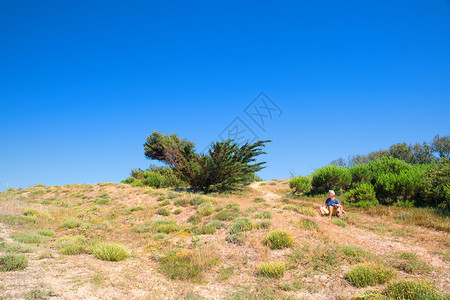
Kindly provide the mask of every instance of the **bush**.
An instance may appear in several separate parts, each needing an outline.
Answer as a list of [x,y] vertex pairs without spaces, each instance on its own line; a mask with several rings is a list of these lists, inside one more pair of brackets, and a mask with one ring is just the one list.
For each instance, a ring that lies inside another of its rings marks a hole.
[[8,244],[8,243],[2,241],[1,243],[0,241],[0,251],[5,251],[11,253],[32,253],[34,248],[26,244],[22,243],[12,243]]
[[203,268],[198,258],[189,252],[185,253],[179,251],[171,250],[166,253],[161,259],[159,265],[159,270],[167,275],[169,279],[188,280],[198,279],[203,271]]
[[437,289],[431,282],[419,280],[417,281],[399,280],[401,281],[394,282],[388,285],[384,293],[391,299],[417,300],[444,300],[445,298]]
[[257,203],[263,202],[267,202],[266,201],[265,199],[261,197],[258,197],[253,200],[253,201]]
[[166,167],[162,167],[150,166],[150,168],[146,170],[136,169],[131,170],[131,177],[127,178],[121,182],[124,183],[130,184],[133,186],[148,186],[156,188],[175,187],[186,186],[186,183],[179,179],[175,174],[172,169]]
[[207,202],[200,205],[197,210],[198,214],[199,214],[203,216],[207,216],[211,215],[214,210],[214,208],[212,204],[208,202]]
[[164,208],[162,208],[158,210],[157,209],[156,214],[163,216],[170,216],[170,211]]
[[297,227],[309,230],[318,230],[319,228],[318,224],[314,221],[305,219],[300,221],[296,224]]
[[215,215],[214,218],[223,221],[229,221],[233,220],[239,216],[239,213],[235,211],[231,210],[223,210]]
[[367,164],[363,163],[361,164],[357,164],[353,166],[349,169],[349,171],[351,175],[351,185],[353,188],[356,187],[362,183],[370,184],[371,183],[373,178],[372,173],[370,168]]
[[11,234],[11,238],[17,242],[21,243],[38,244],[42,241],[44,237],[39,235],[28,233],[13,233],[15,234]]
[[351,179],[351,175],[348,169],[344,167],[340,167],[335,165],[329,165],[318,169],[312,173],[312,178],[311,182],[312,188],[312,192],[315,194],[322,194],[328,192],[328,190],[334,190],[338,193],[341,189],[346,190],[350,185]]
[[401,270],[407,273],[412,274],[421,274],[429,272],[433,269],[428,265],[419,259],[416,253],[404,251],[397,254],[395,259],[393,265],[396,269]]
[[264,219],[271,219],[272,217],[272,213],[269,211],[265,211],[260,213],[259,213],[255,215],[255,218]]
[[313,207],[305,206],[301,206],[303,207],[299,207],[297,210],[298,213],[309,216],[314,217],[317,215],[317,211]]
[[311,188],[311,180],[307,177],[301,176],[297,176],[299,177],[292,178],[289,183],[291,189],[294,189],[294,193],[298,192],[301,193],[306,193],[310,192]]
[[357,207],[373,207],[378,205],[378,201],[375,196],[375,191],[373,185],[369,183],[361,183],[346,193],[347,201]]
[[280,230],[275,230],[270,232],[266,235],[264,240],[264,244],[268,246],[272,249],[281,249],[286,248],[291,246],[293,242],[293,240],[290,234],[282,231]]
[[0,271],[10,271],[21,270],[26,268],[28,264],[28,262],[24,254],[14,254],[11,253],[0,256]]
[[283,277],[284,273],[286,267],[284,262],[280,261],[267,261],[269,262],[264,262],[258,265],[257,268],[257,274],[261,276],[272,278],[279,278]]
[[214,224],[210,222],[210,223],[202,225],[200,229],[199,230],[199,234],[206,235],[210,235],[215,233],[217,229],[215,224]]
[[98,244],[93,247],[93,253],[95,257],[101,260],[110,261],[120,261],[126,259],[129,255],[129,253],[127,249],[120,245],[111,243],[100,243],[102,244]]
[[247,218],[241,218],[237,220],[236,221],[230,228],[230,233],[233,234],[241,232],[249,231],[253,229],[253,225],[251,221]]
[[68,218],[70,219],[65,219],[60,225],[61,228],[65,228],[72,229],[80,226],[80,222],[78,220],[72,219]]
[[394,275],[393,271],[378,265],[368,264],[361,264],[356,266],[345,275],[345,278],[353,285],[357,287],[363,287],[371,285],[383,284],[391,279]]
[[417,204],[423,206],[431,206],[435,207],[439,206],[442,212],[449,216],[450,212],[450,159],[441,159],[438,163],[432,164],[424,173],[422,177],[422,181],[420,194],[419,201],[417,201]]
[[262,222],[257,222],[255,225],[256,228],[259,229],[269,229],[271,227],[272,223],[269,221],[260,221]]
[[54,231],[50,229],[41,229],[43,230],[39,230],[38,229],[37,234],[40,235],[48,237],[55,237],[55,231]]

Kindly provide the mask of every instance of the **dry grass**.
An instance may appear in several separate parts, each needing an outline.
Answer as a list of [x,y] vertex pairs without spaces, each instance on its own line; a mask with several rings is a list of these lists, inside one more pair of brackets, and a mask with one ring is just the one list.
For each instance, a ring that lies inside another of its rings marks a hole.
[[[256,183],[244,192],[221,195],[200,195],[186,190],[152,189],[109,183],[92,185],[40,186],[0,193],[0,255],[23,254],[30,263],[19,272],[8,272],[0,288],[5,295],[14,294],[16,298],[24,298],[26,293],[33,290],[45,290],[39,286],[44,282],[63,298],[177,298],[196,297],[228,299],[330,299],[334,297],[349,299],[364,292],[346,281],[345,275],[361,263],[385,262],[401,278],[427,281],[433,280],[437,292],[450,290],[448,281],[450,244],[448,219],[432,210],[400,207],[378,207],[370,209],[346,208],[347,213],[340,219],[333,218],[333,222],[317,215],[317,206],[325,201],[325,197],[292,196],[285,179],[268,183]],[[132,252],[133,256],[116,263],[95,259],[93,246],[102,241],[123,245]],[[263,262],[285,262],[281,280],[276,276],[261,276]],[[284,238],[280,236],[270,238],[269,230],[285,233],[292,238],[281,247],[275,245]],[[384,292],[389,283],[382,283],[376,290]],[[26,282],[22,288],[14,284],[20,280]],[[71,257],[64,254],[82,254]]]

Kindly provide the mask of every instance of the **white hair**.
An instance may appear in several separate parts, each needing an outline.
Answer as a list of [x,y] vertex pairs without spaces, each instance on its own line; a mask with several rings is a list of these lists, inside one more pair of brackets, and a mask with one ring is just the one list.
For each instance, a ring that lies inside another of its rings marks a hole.
[[335,194],[334,190],[329,190],[329,194],[330,192],[334,197],[335,195]]

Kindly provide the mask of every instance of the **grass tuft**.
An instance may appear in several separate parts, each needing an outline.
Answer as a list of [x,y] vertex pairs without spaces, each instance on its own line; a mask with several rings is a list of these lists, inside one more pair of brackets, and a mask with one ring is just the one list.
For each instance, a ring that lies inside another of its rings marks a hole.
[[351,284],[357,287],[362,287],[371,286],[379,284],[384,284],[395,276],[394,272],[390,269],[378,265],[370,264],[361,264],[356,266],[347,273],[345,277]]
[[318,224],[314,221],[306,219],[299,221],[296,225],[296,227],[301,228],[308,230],[318,230],[319,228]]
[[19,254],[10,253],[0,256],[0,271],[10,271],[21,270],[26,268],[28,264],[28,262],[24,254]]
[[279,278],[283,277],[286,266],[284,262],[280,261],[267,261],[269,262],[264,262],[258,265],[257,268],[257,273],[260,277],[261,276],[272,278]]
[[247,218],[240,218],[234,223],[233,224],[230,229],[230,233],[233,234],[241,232],[249,231],[253,229],[253,225],[251,221]]
[[65,228],[72,229],[80,226],[80,222],[77,220],[69,218],[70,219],[66,219],[60,224],[60,228]]
[[100,243],[102,244],[98,244],[93,247],[93,253],[95,257],[101,260],[110,261],[116,261],[114,262],[120,261],[126,259],[130,255],[127,249],[120,245],[112,243]]
[[275,230],[270,232],[265,236],[264,240],[264,244],[268,246],[272,249],[281,249],[286,248],[291,246],[293,242],[293,240],[290,234],[280,230]]
[[444,295],[438,291],[436,287],[430,282],[420,280],[416,281],[400,280],[401,281],[394,282],[388,285],[385,292],[386,296],[390,299],[398,299],[421,300],[443,300],[447,298]]

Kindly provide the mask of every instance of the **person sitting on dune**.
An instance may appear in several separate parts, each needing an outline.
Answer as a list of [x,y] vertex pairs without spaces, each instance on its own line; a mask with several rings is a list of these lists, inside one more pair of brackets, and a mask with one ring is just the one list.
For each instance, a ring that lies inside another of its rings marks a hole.
[[335,193],[333,190],[329,190],[329,198],[327,198],[325,206],[321,206],[319,207],[319,211],[322,216],[329,215],[330,220],[332,217],[333,213],[337,215],[339,217],[345,213],[342,206],[339,201],[339,200],[335,198]]

